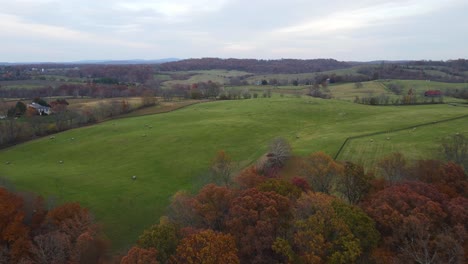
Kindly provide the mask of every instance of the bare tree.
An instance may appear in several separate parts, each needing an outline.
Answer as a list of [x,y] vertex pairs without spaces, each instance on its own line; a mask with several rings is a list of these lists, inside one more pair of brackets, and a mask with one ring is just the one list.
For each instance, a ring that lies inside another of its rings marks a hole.
[[284,166],[286,162],[291,156],[291,148],[288,142],[283,138],[275,138],[270,144],[267,154],[260,159],[257,164],[257,170],[265,176],[270,177],[275,177],[280,168]]
[[289,143],[288,143],[286,139],[279,137],[280,138],[276,138],[270,143],[269,147],[269,151],[267,155],[269,159],[268,159],[270,164],[276,167],[283,167],[285,163],[291,156],[291,147]]
[[442,143],[442,152],[446,160],[454,162],[462,166],[468,171],[468,138],[462,134],[456,133],[458,134],[453,135],[446,139]]
[[215,182],[220,182],[224,185],[228,187],[231,182],[231,177],[233,169],[233,164],[230,156],[225,153],[226,152],[222,150],[218,152],[216,156],[213,160],[211,166],[211,171]]
[[377,163],[377,167],[380,168],[383,177],[390,182],[394,183],[403,180],[407,177],[407,171],[406,160],[402,154],[398,152],[389,155],[385,157]]

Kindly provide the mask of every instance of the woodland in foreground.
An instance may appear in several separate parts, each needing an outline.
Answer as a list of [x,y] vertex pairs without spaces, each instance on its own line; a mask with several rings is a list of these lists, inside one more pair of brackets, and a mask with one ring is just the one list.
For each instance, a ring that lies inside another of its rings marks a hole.
[[[320,151],[305,157],[291,157],[291,150],[286,140],[278,139],[271,143],[268,153],[254,165],[243,170],[234,177],[231,157],[221,150],[212,162],[212,181],[194,194],[179,192],[174,195],[166,216],[142,234],[135,245],[123,256],[111,256],[108,243],[89,212],[76,203],[70,203],[55,207],[35,195],[16,192],[5,181],[0,191],[0,263],[300,263],[465,263],[467,250],[468,206],[468,180],[463,167],[452,161],[422,160],[409,164],[401,154],[395,153],[379,161],[379,178],[370,172],[365,172],[362,166],[350,162],[340,163]],[[293,163],[292,173],[298,176],[290,177],[283,174],[286,163]]]

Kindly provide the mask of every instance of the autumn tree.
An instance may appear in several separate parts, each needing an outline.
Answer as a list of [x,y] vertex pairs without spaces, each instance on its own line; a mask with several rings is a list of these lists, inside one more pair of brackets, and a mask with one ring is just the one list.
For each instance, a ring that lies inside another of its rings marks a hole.
[[4,258],[10,260],[7,262],[17,262],[24,258],[29,256],[29,252],[31,245],[29,238],[29,229],[23,222],[25,217],[23,209],[23,201],[20,196],[12,193],[3,188],[0,188],[0,247],[3,247],[5,251]]
[[368,192],[370,190],[371,186],[372,175],[364,173],[364,168],[360,165],[355,164],[351,162],[346,162],[344,166],[344,172],[339,176],[337,184],[337,188],[350,203],[355,204],[359,202]]
[[196,233],[183,238],[177,248],[177,250],[171,262],[175,264],[177,263],[186,264],[216,264],[221,263],[232,264],[236,264],[240,263],[237,254],[238,251],[236,245],[234,237],[229,234],[225,234],[208,229]]
[[252,166],[245,169],[238,174],[234,179],[235,183],[242,189],[245,189],[254,188],[268,179],[264,176],[260,174],[255,166]]
[[234,236],[239,248],[239,255],[241,262],[250,263],[273,263],[277,261],[280,256],[272,251],[272,246],[276,239],[286,234],[291,219],[290,202],[286,197],[273,192],[262,192],[255,188],[251,188],[244,191],[232,201],[229,211],[228,219],[226,221],[227,231]]
[[155,225],[144,231],[142,235],[138,238],[137,244],[140,249],[138,250],[144,249],[149,250],[144,254],[151,252],[158,252],[157,256],[157,260],[162,263],[166,263],[171,255],[175,253],[177,245],[180,239],[178,232],[178,229],[175,224],[170,222],[168,218],[162,217],[159,224]]
[[231,177],[233,169],[233,163],[231,157],[227,154],[226,154],[224,150],[220,150],[217,154],[211,163],[211,172],[213,175],[213,179],[215,183],[219,183],[226,186],[229,186],[231,182]]
[[303,194],[297,201],[293,209],[294,218],[292,228],[292,236],[286,240],[276,239],[274,246],[274,250],[291,260],[300,263],[352,263],[365,254],[369,254],[377,244],[378,238],[378,234],[375,228],[372,220],[368,217],[359,209],[346,204],[326,194],[309,192]]
[[309,181],[314,191],[322,192],[327,194],[331,192],[334,185],[344,170],[343,166],[339,163],[335,162],[331,157],[326,154],[322,152],[318,152],[310,155],[304,158],[300,168],[300,172],[303,177]]
[[213,184],[209,184],[204,187],[193,199],[191,204],[198,219],[200,219],[200,223],[199,227],[205,229],[212,229],[218,231],[224,230],[224,226],[225,222],[231,203],[235,196],[234,191],[225,187],[220,187]]
[[44,228],[53,231],[51,232],[57,231],[63,233],[70,244],[70,248],[66,249],[66,256],[67,260],[78,263],[99,263],[105,259],[108,246],[103,238],[100,237],[100,231],[97,225],[94,224],[92,217],[88,210],[82,207],[77,203],[68,203],[55,208],[48,212],[44,221]]
[[405,158],[402,153],[397,152],[389,155],[385,157],[377,163],[377,167],[379,168],[382,175],[388,182],[393,183],[404,180],[408,177],[407,168],[407,162]]
[[44,263],[42,264],[51,263],[66,263],[70,256],[70,253],[72,249],[72,246],[68,236],[64,233],[56,230],[35,236],[33,240],[34,244],[32,250],[33,259],[38,263]]
[[287,197],[291,199],[296,199],[300,197],[302,193],[302,190],[298,187],[291,183],[283,179],[279,179],[273,178],[275,179],[269,179],[264,182],[257,187],[260,191],[267,192],[273,191],[274,192],[283,196]]
[[311,188],[309,184],[306,179],[302,177],[296,177],[298,176],[291,178],[291,183],[300,189],[304,192],[311,191]]
[[177,191],[173,196],[171,202],[169,206],[168,215],[169,220],[181,226],[197,226],[201,219],[196,218],[196,214],[192,206],[193,201],[193,197],[186,192],[182,191]]
[[466,239],[466,225],[468,218],[467,206],[468,202],[465,198],[459,197],[449,200],[448,196],[439,192],[436,188],[428,184],[419,182],[406,182],[388,187],[369,198],[364,204],[365,211],[376,221],[378,229],[383,237],[383,245],[387,250],[394,253],[400,263],[463,263],[464,243]]
[[459,196],[468,197],[468,182],[466,173],[461,166],[452,162],[444,163],[442,161],[432,160],[418,160],[409,170],[414,178],[420,181],[432,184],[439,191],[448,195],[453,198]]
[[160,263],[157,259],[158,254],[156,249],[152,248],[148,248],[148,249],[136,247],[132,247],[128,252],[126,256],[123,257],[120,263],[121,264],[158,264]]

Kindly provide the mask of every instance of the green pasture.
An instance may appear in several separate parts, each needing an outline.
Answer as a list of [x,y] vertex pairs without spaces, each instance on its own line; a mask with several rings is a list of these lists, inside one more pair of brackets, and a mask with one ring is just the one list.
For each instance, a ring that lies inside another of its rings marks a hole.
[[247,78],[248,83],[255,83],[259,81],[265,80],[269,81],[270,80],[275,79],[279,81],[292,81],[296,80],[309,79],[313,80],[317,75],[322,75],[326,74],[331,75],[331,74],[342,75],[359,75],[358,70],[363,66],[356,66],[348,68],[326,71],[309,73],[289,74],[258,74],[254,76]]
[[[25,143],[0,151],[0,176],[8,179],[20,189],[34,191],[46,197],[55,197],[59,201],[78,201],[94,213],[98,221],[102,223],[116,250],[127,249],[144,229],[157,222],[170,201],[170,197],[178,190],[194,190],[207,180],[207,173],[210,162],[218,150],[225,150],[241,168],[250,164],[266,152],[268,143],[277,136],[288,139],[297,155],[304,155],[320,150],[334,156],[346,137],[407,127],[414,125],[468,114],[468,108],[445,105],[400,106],[376,107],[335,100],[326,100],[307,97],[297,98],[293,96],[281,97],[275,94],[274,97],[232,101],[219,101],[194,105],[171,113],[119,119],[56,134],[54,140],[47,137]],[[391,150],[405,151],[414,147],[401,144]],[[373,152],[360,159],[376,160],[380,158]],[[454,124],[457,131],[467,127],[466,121]],[[420,154],[426,154],[426,149],[421,149]],[[428,141],[434,146],[437,142]]]
[[362,82],[362,87],[356,87],[355,83],[349,83],[333,85],[330,85],[329,88],[332,94],[333,98],[341,100],[354,101],[356,96],[361,98],[366,97],[379,96],[383,94],[391,97],[396,96],[391,92],[380,82],[374,81],[370,81],[368,82]]
[[[401,98],[407,94],[410,89],[413,89],[413,94],[417,96],[419,102],[423,102],[425,101],[430,102],[431,98],[424,98],[424,92],[428,90],[438,90],[445,91],[451,89],[464,89],[468,88],[468,84],[462,83],[449,83],[429,81],[419,80],[379,80],[375,81],[362,82],[363,87],[356,87],[355,83],[333,84],[329,86],[329,88],[332,94],[333,98],[342,100],[353,101],[357,95],[359,98],[385,95],[392,99]],[[402,87],[402,91],[401,95],[394,94],[387,86],[391,84],[397,84]],[[452,102],[461,103],[466,102],[466,100],[444,96],[444,102]],[[438,100],[436,97],[434,100]]]
[[370,170],[374,169],[378,159],[371,159],[368,157],[383,157],[394,152],[401,152],[408,160],[429,159],[438,159],[443,158],[440,147],[442,141],[452,135],[459,133],[468,136],[468,116],[466,118],[424,126],[409,129],[396,132],[388,132],[378,135],[349,140],[338,157],[338,159],[351,161],[360,164]]
[[[181,74],[187,74],[191,75],[189,79],[185,80],[169,80],[164,82],[163,84],[165,87],[169,87],[174,84],[191,84],[201,82],[206,82],[210,81],[215,82],[222,84],[228,83],[230,77],[239,77],[249,75],[249,73],[240,71],[230,70],[206,70],[204,71],[179,71],[174,73]],[[156,77],[161,76],[162,79],[164,75],[159,75]]]
[[419,95],[423,95],[425,91],[430,90],[439,90],[444,91],[450,89],[459,89],[468,88],[468,83],[449,83],[432,81],[418,80],[380,80],[381,84],[387,85],[391,83],[400,84],[403,88],[402,94],[408,94],[409,89],[413,89],[413,93]]

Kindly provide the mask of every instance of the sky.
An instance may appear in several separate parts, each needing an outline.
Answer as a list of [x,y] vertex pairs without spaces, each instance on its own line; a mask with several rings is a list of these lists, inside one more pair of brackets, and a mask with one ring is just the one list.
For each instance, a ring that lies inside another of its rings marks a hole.
[[344,61],[398,60],[448,60],[468,57],[468,0],[355,0],[351,1],[337,0],[289,0],[285,1],[263,0],[73,0],[0,0],[0,62],[58,62],[88,60],[109,60],[216,57],[223,58],[246,58],[269,59],[294,58],[299,59],[332,58]]

